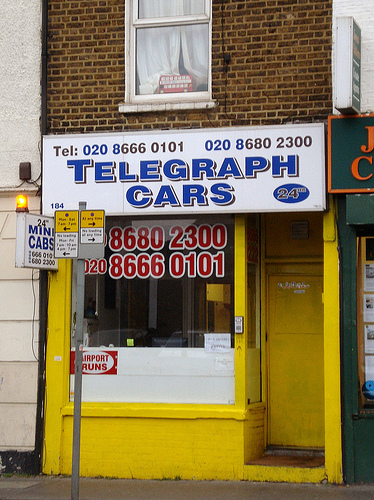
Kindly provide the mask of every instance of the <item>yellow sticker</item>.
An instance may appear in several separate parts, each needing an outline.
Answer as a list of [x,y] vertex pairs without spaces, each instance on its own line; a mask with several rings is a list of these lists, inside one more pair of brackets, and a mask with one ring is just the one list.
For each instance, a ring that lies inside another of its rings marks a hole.
[[79,211],[65,211],[55,211],[55,233],[64,233],[79,232]]
[[104,210],[83,210],[80,212],[81,216],[81,228],[103,228],[104,226]]

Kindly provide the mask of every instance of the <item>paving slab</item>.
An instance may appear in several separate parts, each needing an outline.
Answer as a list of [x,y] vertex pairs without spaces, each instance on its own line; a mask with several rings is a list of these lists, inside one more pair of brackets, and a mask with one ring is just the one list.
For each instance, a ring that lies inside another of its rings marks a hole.
[[[267,500],[271,499],[282,500],[323,500],[327,499],[346,500],[374,500],[374,485],[357,485],[351,486],[320,484],[265,483],[242,481],[209,481],[135,480],[84,478],[80,478],[79,485],[79,500]],[[71,500],[71,477],[54,476],[18,477],[0,477],[0,500]]]

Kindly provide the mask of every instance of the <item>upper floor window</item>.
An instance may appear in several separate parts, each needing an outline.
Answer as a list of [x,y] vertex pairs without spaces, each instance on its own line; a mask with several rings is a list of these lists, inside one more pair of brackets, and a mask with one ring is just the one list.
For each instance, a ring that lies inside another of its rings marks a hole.
[[210,99],[211,47],[211,0],[126,0],[126,104],[140,104],[206,101]]

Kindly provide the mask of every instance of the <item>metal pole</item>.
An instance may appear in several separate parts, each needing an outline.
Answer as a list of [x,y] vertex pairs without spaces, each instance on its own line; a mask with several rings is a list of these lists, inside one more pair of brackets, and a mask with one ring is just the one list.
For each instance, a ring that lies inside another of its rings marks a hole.
[[[85,259],[77,259],[77,294],[76,317],[75,369],[74,392],[74,406],[73,429],[72,469],[71,492],[71,500],[79,500],[79,478],[80,456],[81,411],[82,391],[82,370],[83,348],[83,333],[85,278]],[[86,202],[79,202],[79,211],[86,209]]]

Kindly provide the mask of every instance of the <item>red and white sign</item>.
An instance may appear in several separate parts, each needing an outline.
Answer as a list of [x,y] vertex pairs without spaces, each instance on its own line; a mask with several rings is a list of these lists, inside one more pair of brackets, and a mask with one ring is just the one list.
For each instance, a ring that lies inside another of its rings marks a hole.
[[[217,277],[224,277],[224,249],[227,244],[227,227],[222,224],[209,225],[205,224],[198,226],[191,224],[186,227],[182,227],[178,225],[172,226],[166,235],[164,228],[157,226],[150,227],[144,226],[136,228],[129,226],[122,228],[117,226],[110,229],[108,243],[110,250],[114,252],[119,252],[124,250],[127,254],[114,253],[110,256],[108,264],[109,275],[113,279],[119,279],[123,277],[130,279],[137,277],[144,279],[150,277],[155,279],[162,278],[167,270],[173,278],[181,278],[186,274],[189,278],[200,277],[207,278],[213,275]],[[166,246],[171,253],[167,261],[161,252]],[[98,262],[102,269],[106,268],[103,263]],[[91,268],[91,264],[87,264],[86,270]],[[183,254],[184,249],[190,253]],[[148,254],[149,249],[155,252]],[[139,250],[140,254],[133,252]]]
[[[82,372],[83,375],[117,375],[118,350],[113,351],[91,350],[89,351],[83,351]],[[71,352],[70,372],[71,376],[75,374],[75,352],[73,349]]]

